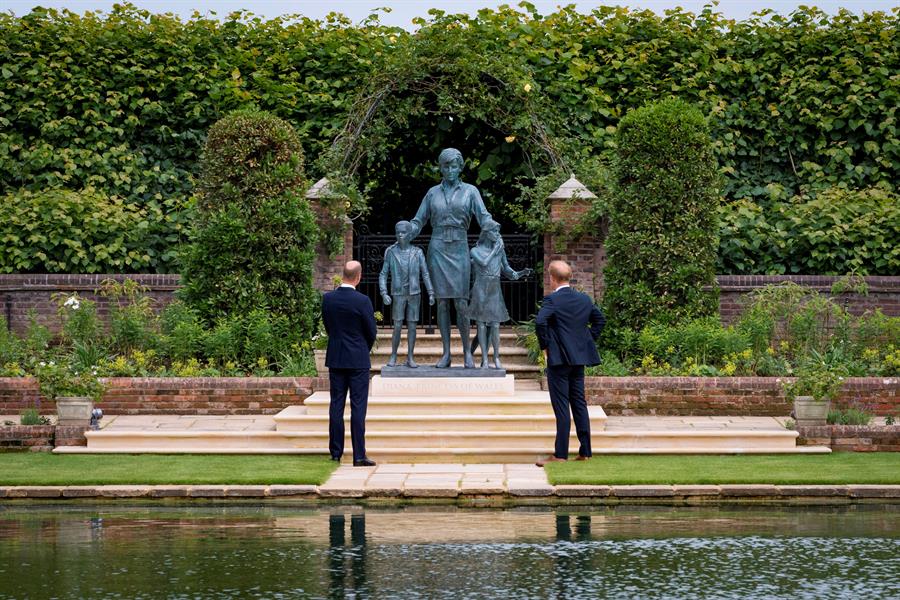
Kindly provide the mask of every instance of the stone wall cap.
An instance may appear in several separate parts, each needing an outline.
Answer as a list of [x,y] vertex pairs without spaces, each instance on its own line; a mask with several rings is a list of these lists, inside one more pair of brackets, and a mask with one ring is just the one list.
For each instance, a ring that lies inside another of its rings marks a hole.
[[325,194],[330,182],[327,177],[322,177],[306,192],[305,197],[308,199],[321,199]]
[[576,179],[573,173],[570,178],[566,181],[556,190],[548,196],[548,199],[562,200],[575,199],[592,199],[597,197],[589,189]]

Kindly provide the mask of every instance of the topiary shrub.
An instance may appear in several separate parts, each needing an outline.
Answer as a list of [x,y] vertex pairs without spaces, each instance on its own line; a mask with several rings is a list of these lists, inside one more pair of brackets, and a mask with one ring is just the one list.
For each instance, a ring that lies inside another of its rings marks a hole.
[[293,326],[292,336],[311,337],[318,298],[312,279],[318,230],[314,215],[305,197],[306,181],[303,172],[303,156],[298,136],[289,124],[265,112],[235,111],[210,127],[201,166],[198,189],[197,216],[189,247],[182,257],[184,286],[183,297],[207,324],[227,316],[244,316],[256,309],[266,309],[274,315],[288,318]]
[[715,267],[718,244],[717,233],[718,174],[707,123],[699,111],[680,100],[668,100],[632,111],[622,119],[617,130],[617,156],[614,167],[615,183],[618,189],[612,201],[607,242],[608,263],[605,269],[605,307],[613,328],[639,330],[648,322],[670,323],[715,313],[717,309],[717,291],[704,290],[705,285],[715,287]]

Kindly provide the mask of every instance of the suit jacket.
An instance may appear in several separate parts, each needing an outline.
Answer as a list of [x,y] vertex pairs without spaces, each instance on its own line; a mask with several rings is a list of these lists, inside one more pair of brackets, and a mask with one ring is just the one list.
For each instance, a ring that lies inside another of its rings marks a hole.
[[369,353],[376,339],[377,331],[373,305],[367,296],[349,287],[339,287],[323,296],[322,315],[325,328],[329,337],[326,353],[326,366],[330,368],[353,369],[369,369],[371,365]]
[[[388,294],[387,279],[390,274],[390,295],[404,294],[403,289],[404,282],[400,277],[400,267],[398,255],[399,247],[395,244],[386,249],[383,267],[379,276],[379,289],[382,296]],[[415,246],[411,246],[412,251],[410,256],[408,278],[408,290],[405,294],[412,295],[421,293],[420,279],[424,281],[425,290],[432,296],[434,292],[424,253],[421,249]]]
[[605,323],[605,318],[601,310],[595,306],[590,297],[569,287],[565,287],[545,297],[536,319],[536,331],[541,350],[548,350],[548,366],[567,365],[571,366],[600,364],[600,360],[595,343],[600,334]]

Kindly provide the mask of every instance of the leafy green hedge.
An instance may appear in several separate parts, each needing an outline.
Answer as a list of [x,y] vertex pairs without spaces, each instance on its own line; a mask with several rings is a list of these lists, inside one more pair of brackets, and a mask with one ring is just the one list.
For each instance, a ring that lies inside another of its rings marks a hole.
[[[231,110],[250,107],[269,111],[296,127],[306,156],[319,157],[330,146],[372,72],[381,72],[424,49],[446,45],[462,52],[442,67],[452,75],[456,65],[482,61],[485,56],[503,57],[504,65],[520,65],[517,88],[553,108],[552,134],[576,141],[569,154],[608,154],[620,119],[631,109],[672,95],[699,106],[708,118],[727,199],[749,199],[768,211],[771,187],[785,190],[786,197],[839,185],[853,189],[895,187],[900,156],[896,117],[900,96],[895,79],[900,67],[899,12],[827,15],[813,8],[800,8],[788,17],[761,14],[737,23],[707,9],[696,15],[675,9],[664,16],[601,6],[585,16],[568,7],[544,16],[532,8],[485,10],[470,18],[434,12],[415,34],[367,20],[358,26],[336,16],[324,22],[301,18],[264,20],[240,12],[223,19],[153,15],[125,3],[105,15],[37,9],[22,18],[0,13],[0,195],[26,190],[92,188],[173,220],[149,219],[148,260],[138,270],[169,272],[176,270],[171,249],[179,237],[177,213],[193,194],[193,179],[208,127]],[[444,87],[418,96],[416,115],[398,114],[383,123],[388,129],[368,155],[359,176],[373,198],[421,198],[421,179],[431,174],[436,145],[471,139],[466,155],[476,160],[466,172],[484,193],[492,211],[526,220],[515,180],[530,181],[551,169],[511,131],[500,131],[474,114],[449,120],[446,108],[467,91]],[[325,166],[313,164],[310,179],[323,175]],[[406,177],[398,179],[390,164],[402,165]],[[442,71],[433,80],[453,81]]]
[[900,274],[900,196],[877,188],[860,191],[833,189],[820,194],[814,198],[795,198],[771,203],[767,210],[748,199],[722,205],[719,210],[720,228],[719,273],[750,274],[779,274],[792,273],[837,275],[854,272],[860,274]]
[[719,180],[706,121],[697,109],[679,100],[670,100],[634,110],[622,120],[617,133],[617,156],[615,168],[617,191],[611,206],[612,215],[606,244],[608,263],[604,270],[605,286],[604,303],[612,329],[623,327],[638,329],[650,322],[670,323],[714,313],[717,308],[717,294],[702,290],[706,286],[715,287],[716,213]]

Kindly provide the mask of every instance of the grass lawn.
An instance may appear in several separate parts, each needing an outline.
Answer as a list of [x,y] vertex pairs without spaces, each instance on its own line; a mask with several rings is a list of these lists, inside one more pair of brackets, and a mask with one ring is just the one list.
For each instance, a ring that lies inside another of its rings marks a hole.
[[327,456],[253,455],[59,455],[48,453],[0,453],[0,485],[14,486],[25,485],[181,484],[320,484],[325,482],[338,465]]
[[583,462],[550,463],[545,467],[551,484],[627,485],[632,484],[745,484],[758,483],[781,484],[900,484],[900,453],[834,453],[822,455],[596,455],[590,460]]

